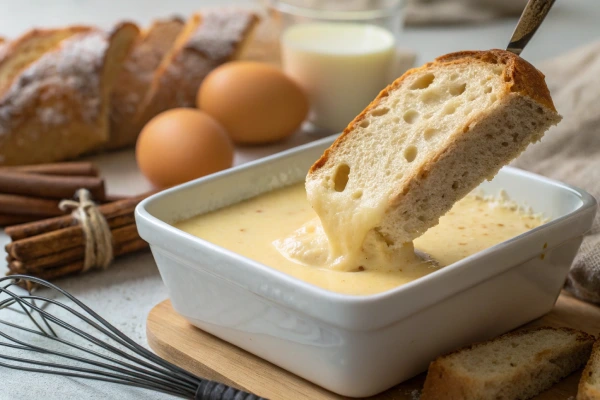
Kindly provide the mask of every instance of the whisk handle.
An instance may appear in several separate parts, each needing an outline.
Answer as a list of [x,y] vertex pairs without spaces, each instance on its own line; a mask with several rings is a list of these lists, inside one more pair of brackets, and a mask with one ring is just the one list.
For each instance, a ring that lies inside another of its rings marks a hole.
[[202,380],[195,394],[194,400],[267,400],[253,394],[242,391],[223,384],[208,380]]

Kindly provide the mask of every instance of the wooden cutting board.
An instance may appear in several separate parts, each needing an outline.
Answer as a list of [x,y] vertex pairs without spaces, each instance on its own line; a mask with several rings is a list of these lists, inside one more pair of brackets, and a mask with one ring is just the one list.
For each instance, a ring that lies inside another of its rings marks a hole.
[[[147,319],[147,338],[151,348],[159,355],[169,361],[199,376],[224,383],[273,400],[337,400],[346,398],[332,393],[286,371],[243,350],[206,333],[190,324],[173,310],[170,301],[166,300],[153,308]],[[563,293],[559,298],[553,310],[545,316],[527,325],[529,327],[539,326],[570,327],[582,330],[597,336],[600,332],[600,308],[580,301]],[[422,374],[370,399],[393,400],[414,400],[423,383],[426,374]],[[573,374],[535,399],[539,400],[565,400],[576,394],[581,371]]]

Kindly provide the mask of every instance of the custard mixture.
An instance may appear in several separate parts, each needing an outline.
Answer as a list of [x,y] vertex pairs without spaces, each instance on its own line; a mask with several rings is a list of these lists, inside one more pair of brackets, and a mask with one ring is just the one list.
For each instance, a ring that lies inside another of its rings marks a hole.
[[373,231],[364,242],[361,253],[352,271],[342,271],[329,268],[327,264],[329,246],[319,220],[309,204],[303,183],[264,194],[246,201],[174,224],[179,229],[322,288],[339,293],[355,295],[365,295],[383,292],[421,277],[473,254],[523,233],[542,224],[541,218],[520,211],[514,206],[472,195],[461,200],[441,219],[439,224],[398,252],[389,252],[384,242]]

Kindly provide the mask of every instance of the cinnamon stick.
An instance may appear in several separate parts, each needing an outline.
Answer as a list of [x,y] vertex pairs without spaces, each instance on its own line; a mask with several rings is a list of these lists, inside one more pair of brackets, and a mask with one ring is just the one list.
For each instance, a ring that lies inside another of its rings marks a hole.
[[59,203],[57,200],[43,199],[19,195],[5,194],[0,194],[0,213],[4,214],[48,217],[64,214],[58,207]]
[[[14,260],[8,263],[9,269],[15,271],[22,273],[35,273],[57,267],[73,263],[77,261],[83,261],[85,249],[82,245],[59,254],[54,254],[29,261]],[[113,256],[116,257],[148,247],[148,243],[138,237],[135,239],[115,244],[113,248]]]
[[42,174],[68,176],[89,176],[91,177],[98,176],[98,170],[95,165],[89,162],[65,162],[61,163],[56,163],[20,166],[8,166],[0,167],[0,171],[7,171],[31,173]]
[[132,196],[120,195],[110,194],[106,194],[104,199],[102,202],[106,203],[118,201],[130,198]]
[[[10,237],[12,241],[15,241],[49,232],[71,226],[75,225],[78,223],[71,214],[63,216],[9,227],[5,228],[5,233]],[[114,217],[132,214],[137,204],[142,200],[154,192],[144,194],[107,204],[97,207],[107,220]]]
[[[75,248],[85,245],[85,238],[81,226],[77,225],[38,235],[13,242],[6,245],[6,251],[17,260],[26,261]],[[137,228],[135,224],[130,224],[111,230],[114,244],[121,243],[138,238]]]
[[105,197],[105,191],[104,180],[98,177],[80,176],[67,176],[47,175],[14,171],[4,171],[0,170],[0,190],[4,193],[23,195],[45,198],[58,199],[58,200],[71,198],[77,190],[82,188],[87,189],[95,200],[99,201],[103,201]]
[[4,214],[0,214],[0,227],[13,225],[25,223],[38,220],[44,217],[29,215],[24,215]]
[[[84,260],[71,261],[53,268],[49,268],[34,270],[30,270],[13,263],[9,264],[10,274],[31,274],[42,279],[49,280],[56,279],[68,275],[80,272],[83,270],[84,264]],[[148,243],[139,238],[121,244],[114,249],[116,257],[142,250],[148,248]]]

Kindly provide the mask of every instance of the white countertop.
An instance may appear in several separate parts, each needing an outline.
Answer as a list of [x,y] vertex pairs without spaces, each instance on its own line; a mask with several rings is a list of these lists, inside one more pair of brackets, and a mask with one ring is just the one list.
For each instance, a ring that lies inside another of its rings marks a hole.
[[[168,297],[150,253],[146,252],[118,260],[109,270],[61,280],[56,283],[77,297],[137,342],[146,345],[145,332],[145,319],[151,307]],[[51,26],[79,22],[108,26],[118,20],[128,18],[140,23],[147,23],[153,18],[177,14],[186,15],[204,5],[251,3],[240,0],[152,0],[106,1],[78,0],[0,0],[0,36],[12,37],[34,26]],[[526,59],[535,62],[557,55],[571,48],[600,38],[600,7],[595,0],[571,0],[558,3],[523,54]],[[88,399],[131,398],[150,399],[171,398],[165,395],[103,383],[80,381],[74,379],[24,373],[0,367],[0,399],[23,399],[42,398],[46,400],[62,400],[75,397]],[[403,34],[402,45],[418,51],[418,65],[438,55],[457,50],[472,49],[501,48],[506,45],[516,20],[501,20],[481,26],[409,29]],[[137,170],[132,151],[123,151],[92,158],[97,162],[108,181],[108,191],[117,194],[133,194],[145,191],[150,187]],[[307,135],[298,134],[287,142],[264,148],[238,149],[235,160],[236,165],[311,140]],[[0,253],[0,274],[6,271],[5,257]],[[9,238],[0,233],[0,245],[2,249]]]

